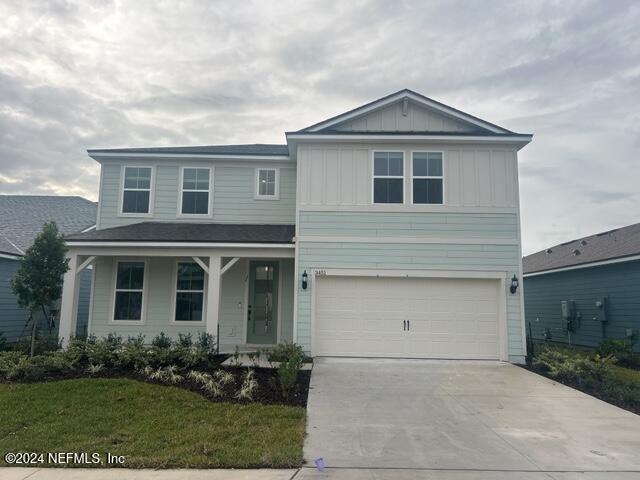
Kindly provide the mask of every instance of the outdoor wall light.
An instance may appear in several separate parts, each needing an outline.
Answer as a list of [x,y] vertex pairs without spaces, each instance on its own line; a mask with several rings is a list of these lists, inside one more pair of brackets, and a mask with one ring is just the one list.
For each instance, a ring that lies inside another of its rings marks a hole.
[[517,278],[515,274],[514,274],[511,280],[510,290],[511,294],[515,294],[518,288],[519,284],[518,278]]
[[302,275],[302,289],[305,290],[307,289],[308,283],[308,275],[306,271],[307,270],[305,270]]

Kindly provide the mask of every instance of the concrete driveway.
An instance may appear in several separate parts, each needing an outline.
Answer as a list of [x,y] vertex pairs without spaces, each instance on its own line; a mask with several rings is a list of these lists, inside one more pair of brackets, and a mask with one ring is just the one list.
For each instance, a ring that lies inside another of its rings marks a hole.
[[322,474],[311,468],[303,468],[295,479],[328,478],[356,479],[360,478],[525,479],[623,479],[640,478],[640,417],[510,364],[491,362],[354,359],[317,359],[312,373],[308,412],[307,438],[304,453],[309,467],[315,459],[322,456],[327,467]]

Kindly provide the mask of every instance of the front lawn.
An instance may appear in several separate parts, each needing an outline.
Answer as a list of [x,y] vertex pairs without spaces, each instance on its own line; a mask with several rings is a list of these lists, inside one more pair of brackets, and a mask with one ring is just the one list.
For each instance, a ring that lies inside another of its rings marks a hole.
[[302,464],[302,450],[305,427],[305,408],[281,405],[214,403],[195,393],[184,389],[119,378],[84,378],[31,384],[0,384],[0,452],[69,452],[108,453],[126,456],[124,467],[143,468],[216,468],[297,467]]
[[[606,351],[602,347],[597,351],[593,351],[575,348],[570,346],[553,344],[535,345],[529,367],[533,370],[546,376],[625,409],[640,414],[640,370],[631,368],[621,365],[620,357]],[[626,356],[624,365],[635,364],[635,353],[632,362]]]

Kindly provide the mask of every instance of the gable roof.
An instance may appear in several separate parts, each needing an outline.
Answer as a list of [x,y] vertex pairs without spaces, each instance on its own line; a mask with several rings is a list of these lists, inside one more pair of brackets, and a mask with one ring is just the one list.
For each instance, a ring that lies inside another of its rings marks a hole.
[[40,232],[44,224],[49,221],[55,221],[61,233],[65,235],[81,231],[95,225],[96,221],[97,204],[81,197],[75,196],[44,196],[22,195],[0,195],[0,253],[16,256],[22,255]]
[[575,267],[581,265],[586,265],[597,262],[607,261],[640,255],[640,223],[592,235],[560,244],[527,256],[523,258],[523,274],[528,274],[569,267]]
[[254,156],[277,157],[289,155],[289,150],[287,145],[277,144],[241,144],[237,145],[220,145],[198,146],[166,147],[121,148],[105,149],[88,149],[89,156],[108,154],[146,154],[161,155],[163,154],[171,156],[177,155],[202,156],[212,155],[239,156]]
[[194,242],[219,243],[268,243],[293,244],[295,225],[265,224],[227,224],[172,222],[141,222],[139,223],[98,230],[67,236],[65,240],[73,242],[155,242],[190,243]]
[[309,126],[295,132],[289,132],[294,134],[307,133],[316,133],[329,130],[338,124],[406,98],[414,102],[427,108],[474,125],[480,129],[497,135],[514,134],[514,132],[449,106],[413,91],[409,89],[403,89],[401,90],[338,115]]

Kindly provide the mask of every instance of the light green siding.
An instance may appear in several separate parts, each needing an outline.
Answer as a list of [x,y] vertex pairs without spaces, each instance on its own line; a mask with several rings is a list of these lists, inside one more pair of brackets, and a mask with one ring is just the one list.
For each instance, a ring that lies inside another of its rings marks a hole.
[[[161,332],[176,338],[179,333],[198,335],[196,333],[205,331],[205,325],[196,326],[172,323],[174,285],[173,284],[173,270],[177,259],[169,257],[148,257],[148,271],[144,281],[148,281],[145,301],[145,324],[117,325],[110,323],[113,307],[113,288],[115,259],[111,257],[98,257],[95,266],[95,284],[90,333],[100,337],[115,333],[124,337],[144,334],[148,342]],[[221,285],[219,328],[221,351],[233,351],[236,345],[244,344],[243,330],[246,311],[245,307],[246,297],[247,259],[238,262],[224,274]],[[293,326],[293,259],[281,260],[281,267],[283,287],[281,311],[281,319],[282,339],[291,341]]]
[[[520,259],[517,235],[517,216],[513,214],[470,214],[398,213],[390,214],[370,212],[300,212],[299,236],[311,235],[334,236],[334,241],[302,241],[298,244],[299,272],[333,268],[421,270],[443,270],[497,272],[504,273],[505,286],[508,345],[508,354],[512,360],[520,361],[523,357],[521,304],[520,291],[513,295],[508,292],[511,275],[518,274],[520,267]],[[297,340],[307,351],[311,351],[311,304],[312,288],[303,291],[298,281]],[[434,237],[451,239],[445,243],[402,243],[402,237]],[[393,236],[393,243],[369,242],[341,242],[339,237],[369,237],[373,239]],[[455,243],[462,238],[488,239],[488,243],[472,244]],[[490,244],[491,239],[512,240],[511,244]]]
[[[183,218],[178,215],[179,181],[179,165],[155,165],[155,179],[153,193],[153,216],[118,216],[121,193],[121,164],[103,163],[102,168],[102,187],[98,229],[152,220],[163,221],[245,223],[262,223],[293,224],[295,220],[296,169],[290,166],[280,166],[280,194],[278,200],[255,200],[255,165],[223,166],[212,163],[202,163],[198,165],[213,168],[213,208],[211,217],[195,218]],[[264,167],[274,167],[274,165],[264,165]],[[141,162],[131,163],[140,166]]]

